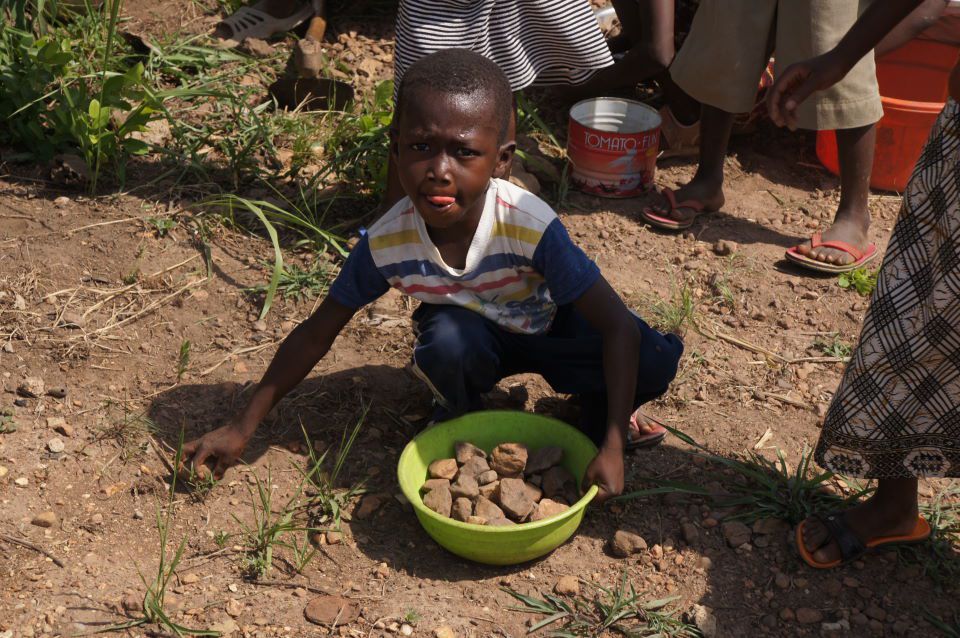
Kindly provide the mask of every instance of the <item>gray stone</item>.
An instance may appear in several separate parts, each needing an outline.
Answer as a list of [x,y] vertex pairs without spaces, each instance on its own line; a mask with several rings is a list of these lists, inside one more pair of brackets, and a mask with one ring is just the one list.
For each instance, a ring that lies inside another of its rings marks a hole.
[[473,505],[469,498],[462,497],[458,497],[453,503],[451,510],[451,515],[453,519],[464,522],[473,514]]
[[615,557],[624,558],[636,553],[647,549],[647,543],[642,537],[635,533],[624,530],[618,530],[614,535],[610,543],[610,551]]
[[523,520],[530,514],[534,507],[534,502],[522,479],[514,478],[505,478],[500,481],[496,496],[496,500],[501,508],[507,515],[515,520]]
[[562,448],[555,446],[547,446],[535,450],[529,454],[524,471],[529,474],[542,472],[558,464],[562,461],[564,452]]
[[442,516],[449,517],[451,513],[453,499],[449,488],[443,487],[438,487],[433,489],[423,497],[423,502],[425,506]]
[[455,457],[458,464],[465,464],[472,458],[476,457],[485,459],[486,453],[480,448],[468,442],[460,441],[455,443]]
[[454,483],[450,486],[449,491],[454,498],[459,498],[464,497],[470,499],[477,497],[479,493],[479,487],[477,481],[473,476],[461,474]]

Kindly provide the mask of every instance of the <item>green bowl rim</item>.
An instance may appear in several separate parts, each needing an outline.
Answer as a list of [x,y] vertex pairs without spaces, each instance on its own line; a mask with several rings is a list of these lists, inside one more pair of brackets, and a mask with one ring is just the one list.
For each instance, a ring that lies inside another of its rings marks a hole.
[[[400,472],[400,468],[408,454],[413,454],[413,446],[419,437],[428,431],[432,431],[456,420],[456,419],[432,426],[422,431],[409,441],[402,452],[397,465],[397,478],[404,495],[414,508],[418,516],[425,515],[439,522],[470,531],[480,531],[486,533],[508,533],[520,530],[532,530],[554,524],[564,519],[585,511],[588,504],[595,497],[599,490],[598,485],[592,485],[585,494],[565,511],[548,518],[533,522],[521,523],[514,526],[500,526],[494,527],[462,522],[449,517],[444,517],[425,506],[419,492],[419,487],[411,494]],[[486,410],[470,413],[464,416],[483,414],[521,414],[555,422],[582,435],[580,431],[567,423],[548,416],[524,411],[506,410]],[[585,440],[596,451],[596,446],[583,434]]]

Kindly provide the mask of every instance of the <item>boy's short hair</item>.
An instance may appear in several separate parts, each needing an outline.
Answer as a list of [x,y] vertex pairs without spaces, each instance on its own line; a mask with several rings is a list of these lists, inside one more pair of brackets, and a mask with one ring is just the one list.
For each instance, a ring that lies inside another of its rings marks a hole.
[[513,96],[509,82],[499,67],[486,57],[467,49],[450,48],[438,51],[422,58],[409,67],[403,77],[397,95],[395,122],[399,121],[405,99],[418,90],[425,89],[449,94],[462,95],[481,94],[499,126],[498,142],[503,142],[507,135],[513,103]]

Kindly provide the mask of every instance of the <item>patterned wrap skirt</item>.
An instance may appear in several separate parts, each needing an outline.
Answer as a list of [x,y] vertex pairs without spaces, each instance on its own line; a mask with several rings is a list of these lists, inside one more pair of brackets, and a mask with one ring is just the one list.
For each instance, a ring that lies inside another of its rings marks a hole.
[[816,462],[835,473],[862,478],[960,477],[960,106],[951,98],[941,113],[913,172],[883,263],[858,344],[826,416],[816,452]]

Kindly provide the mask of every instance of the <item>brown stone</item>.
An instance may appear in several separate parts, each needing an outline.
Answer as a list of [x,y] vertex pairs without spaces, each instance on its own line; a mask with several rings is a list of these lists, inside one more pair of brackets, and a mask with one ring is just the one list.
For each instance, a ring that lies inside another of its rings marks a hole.
[[489,465],[484,457],[477,457],[475,456],[470,458],[460,467],[458,476],[470,476],[475,478],[484,473],[490,470]]
[[559,496],[569,498],[568,493],[572,491],[576,493],[576,479],[570,471],[561,466],[555,466],[544,472],[541,487],[544,495],[549,498],[553,498]]
[[360,614],[360,607],[358,602],[350,599],[338,596],[319,596],[308,603],[304,610],[304,614],[307,620],[313,623],[323,625],[330,625],[335,622],[339,625],[349,624],[357,620]]
[[459,441],[455,443],[455,457],[458,464],[465,464],[472,458],[481,458],[485,460],[486,454],[483,450],[469,442]]
[[734,549],[750,541],[752,534],[750,528],[740,521],[729,521],[722,524],[721,529],[724,537],[728,545]]
[[491,457],[490,467],[494,470],[502,477],[512,477],[519,476],[524,470],[528,455],[528,451],[525,445],[517,443],[503,443],[494,448]]
[[540,501],[543,496],[542,490],[538,487],[528,482],[524,482],[524,486],[530,497],[535,503]]
[[568,575],[560,577],[554,587],[554,590],[557,594],[575,596],[579,594],[580,588],[579,579],[575,576]]
[[420,488],[421,493],[425,494],[434,489],[438,487],[444,487],[449,489],[450,485],[450,481],[447,479],[428,479]]
[[513,526],[517,524],[515,522],[506,518],[502,518],[498,519],[491,519],[487,521],[487,525],[492,527],[507,526]]
[[624,530],[618,530],[614,535],[610,543],[610,550],[612,555],[619,558],[625,558],[633,554],[647,549],[647,543],[642,537],[635,533]]
[[699,539],[699,529],[692,523],[687,522],[681,525],[681,533],[686,543],[691,546],[697,546]]
[[796,610],[795,615],[797,622],[804,624],[813,624],[821,622],[823,618],[822,613],[818,610],[810,608],[805,608],[801,607]]
[[499,479],[490,483],[483,485],[479,486],[479,496],[481,496],[491,500],[495,498],[495,495],[499,485]]
[[530,517],[531,522],[545,519],[556,515],[568,510],[570,506],[548,499],[543,499],[538,503]]
[[558,464],[562,461],[564,452],[562,448],[555,446],[547,446],[535,450],[529,454],[524,471],[529,474],[542,472]]
[[752,529],[753,533],[760,535],[765,535],[782,534],[786,532],[790,529],[790,525],[784,520],[776,518],[765,518],[756,520],[753,524]]
[[458,470],[456,459],[452,458],[446,459],[439,459],[432,462],[428,468],[428,473],[431,478],[440,478],[449,480],[453,480],[457,474]]
[[423,501],[425,506],[442,516],[449,517],[451,513],[453,499],[449,488],[443,487],[437,487],[424,496]]
[[46,511],[38,514],[31,519],[31,524],[37,526],[45,528],[50,528],[57,522],[57,518],[53,511]]
[[487,525],[487,519],[480,516],[473,515],[468,517],[465,522],[469,524],[482,525]]
[[374,495],[369,495],[364,497],[354,512],[355,516],[360,519],[366,519],[373,515],[383,504],[383,499]]
[[479,485],[482,486],[496,481],[498,477],[497,473],[493,470],[488,470],[481,473],[476,477]]
[[534,506],[534,502],[529,493],[523,480],[518,478],[505,478],[500,480],[496,495],[496,501],[504,512],[511,518],[518,520],[523,520],[530,514]]
[[495,503],[482,496],[477,499],[474,511],[475,515],[483,518],[486,520],[501,518],[505,517],[504,513]]
[[453,502],[451,510],[451,515],[453,519],[464,522],[473,514],[473,505],[469,498],[459,497]]
[[468,499],[472,499],[478,496],[479,492],[479,487],[476,480],[473,476],[461,474],[457,479],[450,487],[449,491],[454,498],[459,498],[464,497]]

